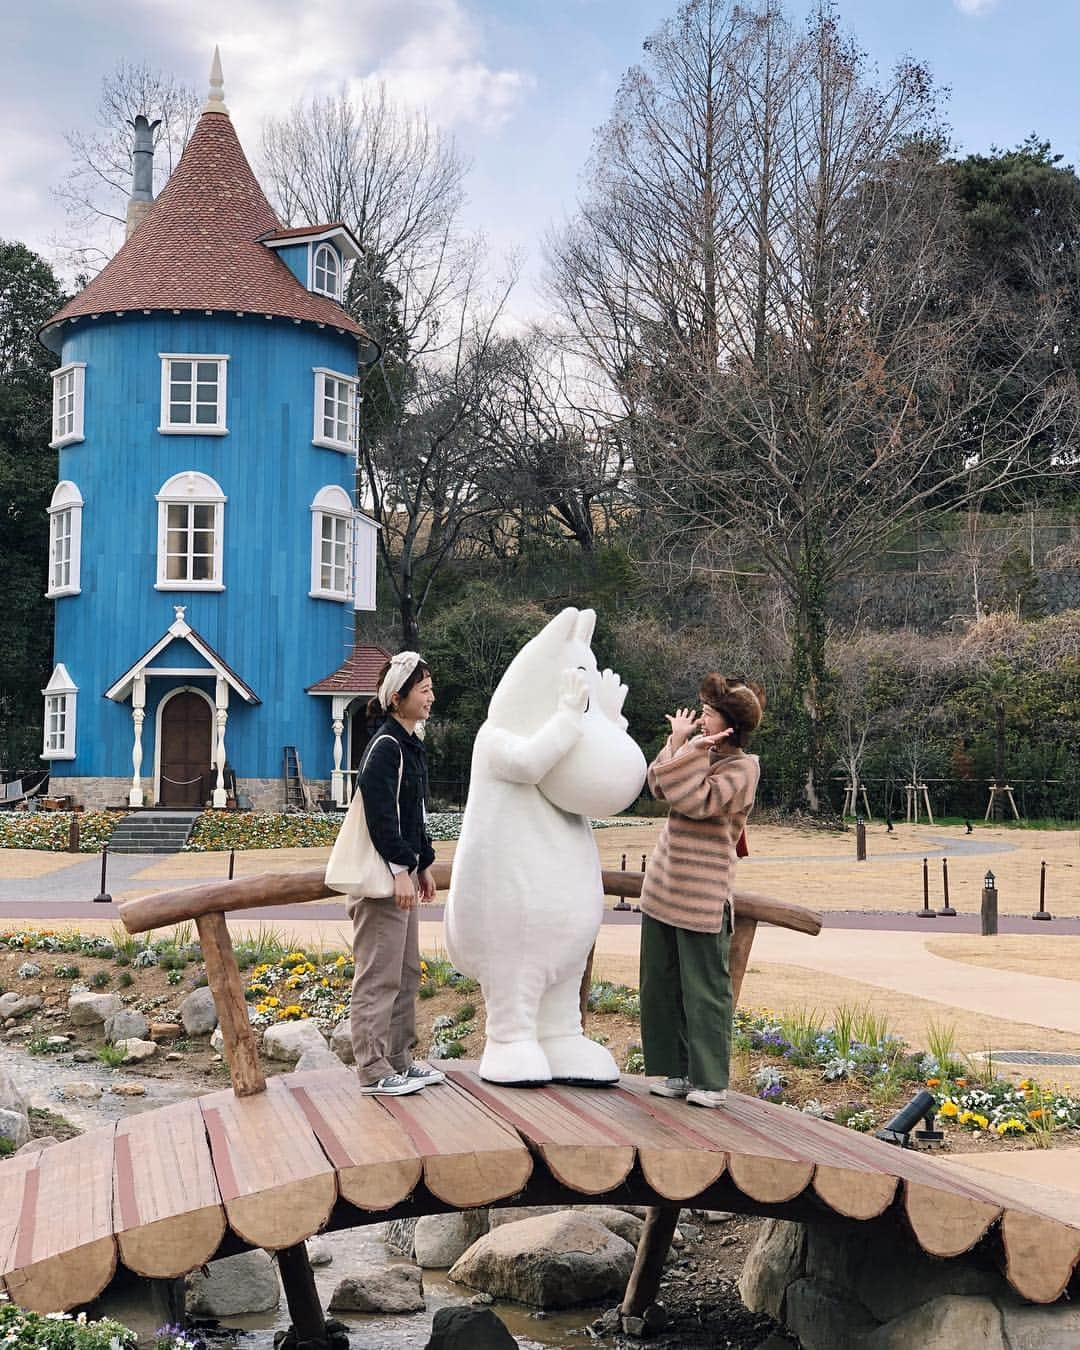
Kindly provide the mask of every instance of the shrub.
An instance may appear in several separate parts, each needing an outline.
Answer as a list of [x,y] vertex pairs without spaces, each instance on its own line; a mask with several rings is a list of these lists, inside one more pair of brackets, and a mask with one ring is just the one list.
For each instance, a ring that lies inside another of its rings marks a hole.
[[62,965],[55,968],[54,975],[58,978],[68,980],[73,980],[79,978],[81,971],[79,966],[74,964]]
[[110,984],[111,978],[109,972],[102,970],[95,973],[90,980],[91,987],[95,989],[101,989],[105,988]]
[[87,1321],[85,1314],[51,1313],[43,1315],[22,1310],[13,1303],[0,1302],[0,1345],[18,1350],[134,1350],[137,1338],[132,1331],[110,1319]]
[[122,1065],[126,1053],[125,1049],[119,1046],[110,1044],[103,1044],[97,1051],[99,1060],[108,1067],[115,1068]]
[[123,988],[129,988],[133,983],[133,977],[129,970],[123,969],[118,976],[118,984]]

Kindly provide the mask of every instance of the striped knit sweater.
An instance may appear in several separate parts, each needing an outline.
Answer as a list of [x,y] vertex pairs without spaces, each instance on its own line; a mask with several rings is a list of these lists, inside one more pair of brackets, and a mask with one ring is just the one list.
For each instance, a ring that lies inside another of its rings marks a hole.
[[753,804],[760,773],[759,759],[736,748],[723,747],[708,753],[695,749],[692,740],[673,753],[670,739],[648,769],[648,784],[655,798],[669,802],[669,815],[645,873],[640,902],[641,911],[669,925],[700,932],[722,932],[725,905],[731,904],[737,842]]

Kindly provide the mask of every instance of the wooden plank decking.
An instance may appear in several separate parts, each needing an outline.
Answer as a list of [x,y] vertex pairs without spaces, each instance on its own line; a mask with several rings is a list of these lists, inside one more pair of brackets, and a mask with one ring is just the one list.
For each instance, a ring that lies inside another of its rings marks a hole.
[[358,1210],[376,1215],[505,1203],[520,1194],[632,1198],[638,1203],[708,1203],[711,1186],[722,1192],[725,1208],[823,1204],[854,1222],[870,1220],[892,1207],[903,1210],[924,1250],[943,1257],[969,1250],[994,1224],[1000,1224],[1007,1278],[1025,1298],[1048,1303],[1062,1295],[1080,1258],[1080,1215],[1074,1202],[1050,1190],[981,1177],[772,1104],[732,1093],[727,1109],[713,1113],[648,1095],[644,1080],[626,1076],[617,1088],[512,1090],[481,1082],[471,1064],[445,1064],[450,1082],[398,1100],[365,1096],[346,1069],[278,1076],[257,1096],[237,1098],[228,1090],[132,1117],[46,1150],[0,1163],[0,1283],[18,1304],[40,1311],[68,1309],[93,1299],[110,1280],[119,1261],[142,1276],[173,1277],[207,1262],[227,1238],[273,1250],[293,1246],[328,1224],[356,1223]]

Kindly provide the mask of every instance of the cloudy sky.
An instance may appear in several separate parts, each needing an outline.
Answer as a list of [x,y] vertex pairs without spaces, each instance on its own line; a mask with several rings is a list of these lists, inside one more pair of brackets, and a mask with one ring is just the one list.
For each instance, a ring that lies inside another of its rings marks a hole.
[[[467,223],[485,231],[495,251],[517,250],[526,256],[526,279],[516,302],[521,313],[536,309],[540,241],[546,228],[572,210],[594,129],[606,119],[620,75],[639,57],[642,41],[674,8],[677,0],[289,0],[190,0],[182,8],[162,0],[37,0],[4,7],[5,42],[0,56],[0,237],[23,241],[52,259],[65,226],[62,209],[51,192],[69,164],[63,132],[92,123],[102,76],[120,61],[150,63],[203,90],[214,43],[221,47],[228,106],[253,162],[262,118],[301,98],[374,77],[384,79],[395,96],[424,107],[472,160]],[[1015,145],[1033,130],[1050,139],[1070,164],[1080,162],[1080,103],[1074,69],[1080,42],[1080,3],[1064,0],[838,0],[841,17],[881,67],[907,53],[930,63],[938,82],[951,90],[948,112],[961,150]],[[807,8],[808,0],[790,0],[795,13]]]

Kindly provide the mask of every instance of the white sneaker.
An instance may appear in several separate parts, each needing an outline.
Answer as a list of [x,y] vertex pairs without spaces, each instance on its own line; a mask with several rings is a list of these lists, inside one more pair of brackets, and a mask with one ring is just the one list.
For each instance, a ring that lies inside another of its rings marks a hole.
[[362,1086],[360,1090],[364,1094],[393,1096],[410,1094],[421,1090],[425,1085],[423,1080],[403,1074],[393,1074],[384,1077],[372,1084]]
[[703,1089],[691,1089],[686,1095],[686,1101],[697,1106],[714,1109],[724,1105],[727,1097],[727,1090],[712,1091]]
[[446,1082],[446,1076],[443,1072],[428,1065],[418,1062],[413,1062],[404,1075],[408,1080],[420,1082],[421,1086],[426,1086]]
[[670,1077],[661,1082],[656,1082],[649,1085],[650,1094],[668,1098],[686,1098],[691,1089],[691,1084],[686,1078]]

